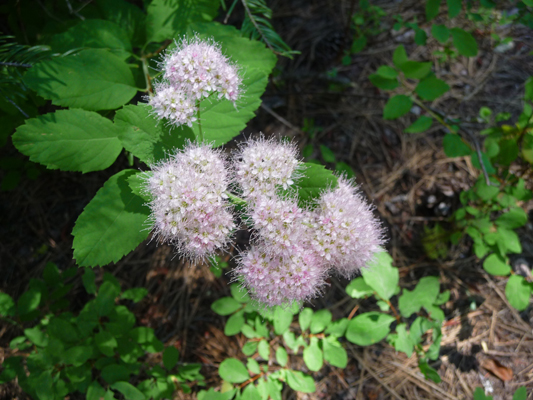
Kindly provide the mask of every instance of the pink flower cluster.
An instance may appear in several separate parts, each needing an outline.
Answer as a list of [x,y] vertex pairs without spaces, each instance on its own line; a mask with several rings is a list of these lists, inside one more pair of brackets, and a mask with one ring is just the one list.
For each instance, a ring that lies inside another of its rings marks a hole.
[[381,226],[372,213],[372,209],[357,191],[352,182],[342,177],[338,178],[337,187],[324,191],[314,204],[304,208],[291,195],[290,187],[302,174],[302,164],[298,161],[296,147],[292,144],[261,139],[248,141],[235,156],[230,168],[220,152],[205,145],[188,145],[169,160],[154,166],[146,187],[152,197],[151,206],[155,232],[161,241],[175,244],[180,252],[194,259],[205,259],[226,246],[236,225],[226,199],[228,189],[233,183],[248,205],[242,218],[253,230],[251,247],[240,255],[239,264],[234,271],[234,279],[243,283],[255,299],[267,306],[286,305],[315,298],[326,284],[326,280],[333,272],[350,278],[372,259],[384,243]]
[[225,199],[230,179],[227,173],[226,163],[220,152],[205,145],[197,145],[189,144],[182,152],[178,152],[169,160],[152,167],[153,174],[148,178],[147,189],[153,198],[150,204],[155,232],[161,242],[169,242],[177,246],[178,250],[191,258],[204,260],[213,254],[217,249],[224,248],[229,241],[230,234],[236,229],[232,214]]
[[255,231],[254,242],[250,250],[243,254],[238,267],[235,271],[236,279],[242,281],[255,299],[268,306],[279,305],[308,300],[317,296],[325,284],[328,276],[333,272],[350,278],[370,261],[383,243],[382,230],[371,209],[348,179],[338,178],[338,187],[323,192],[314,208],[300,208],[295,200],[282,196],[277,190],[293,183],[297,178],[300,164],[296,158],[296,148],[290,144],[277,144],[270,141],[251,141],[241,150],[235,163],[236,176],[244,197],[248,200],[249,206],[248,214]]
[[159,118],[166,118],[168,123],[175,126],[186,125],[191,127],[196,118],[199,108],[199,102],[213,94],[218,94],[218,99],[224,98],[231,101],[235,104],[242,94],[242,80],[236,65],[232,63],[222,53],[220,46],[212,40],[201,41],[197,36],[190,39],[185,38],[176,44],[176,48],[166,53],[161,63],[163,75],[163,80],[155,84],[155,95],[148,98],[154,114]]

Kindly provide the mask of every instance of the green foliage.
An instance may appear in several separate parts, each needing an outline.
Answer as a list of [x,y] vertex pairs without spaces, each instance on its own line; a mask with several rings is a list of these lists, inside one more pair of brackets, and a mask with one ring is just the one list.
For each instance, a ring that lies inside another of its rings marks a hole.
[[[24,334],[10,343],[13,349],[25,350],[24,356],[9,357],[4,361],[0,375],[0,383],[5,383],[17,378],[21,388],[33,398],[41,400],[64,399],[68,394],[85,393],[88,399],[98,399],[113,389],[119,392],[128,400],[158,399],[171,397],[174,391],[191,389],[185,383],[189,381],[197,381],[201,384],[204,378],[199,372],[200,365],[194,364],[183,364],[176,368],[180,353],[173,347],[165,348],[149,327],[135,327],[135,316],[126,307],[117,303],[117,299],[132,297],[125,292],[120,297],[120,284],[110,275],[104,273],[104,282],[98,287],[95,283],[95,274],[84,274],[84,284],[90,299],[76,316],[70,312],[59,312],[71,287],[66,281],[71,276],[67,270],[61,273],[55,264],[48,263],[43,273],[44,281],[33,280],[29,290],[20,297],[17,304],[5,293],[0,294],[0,316],[9,318]],[[142,361],[147,352],[157,353],[163,350],[163,364],[166,370],[157,365],[150,365]],[[136,386],[129,382],[131,376],[139,374],[141,370],[150,377]],[[130,289],[138,302],[147,293],[144,288]],[[31,323],[31,328],[21,329]]]

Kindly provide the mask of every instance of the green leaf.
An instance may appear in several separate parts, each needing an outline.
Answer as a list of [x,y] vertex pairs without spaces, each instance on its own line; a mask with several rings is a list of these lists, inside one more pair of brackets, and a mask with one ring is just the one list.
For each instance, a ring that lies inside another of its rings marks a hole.
[[305,393],[312,393],[316,391],[315,382],[311,376],[307,375],[300,371],[287,370],[286,375],[287,380],[287,384],[294,390]]
[[127,58],[132,51],[131,43],[127,32],[114,22],[98,19],[86,19],[78,23],[62,33],[54,35],[48,43],[54,52],[63,53],[73,49],[84,48],[111,49],[113,53],[122,58]]
[[415,33],[414,40],[417,45],[421,46],[425,46],[427,41],[427,36],[426,31],[418,27],[415,27],[414,29]]
[[404,352],[409,358],[413,351],[414,345],[412,340],[409,334],[406,329],[406,324],[399,324],[396,328],[396,334],[389,334],[388,340],[395,348],[398,351]]
[[425,7],[427,21],[429,21],[433,19],[438,15],[440,6],[441,0],[426,0],[426,9]]
[[337,187],[337,178],[331,171],[327,170],[324,166],[310,163],[304,163],[305,170],[303,172],[303,177],[298,180],[294,188],[296,192],[295,194],[298,199],[299,206],[304,206],[311,203],[320,196],[321,193],[327,189]]
[[459,28],[454,28],[450,29],[454,45],[460,54],[467,57],[472,57],[477,55],[478,51],[478,46],[476,41],[474,37],[469,33]]
[[425,116],[421,116],[412,124],[407,128],[403,131],[406,133],[419,133],[427,130],[431,127],[433,123],[433,119],[430,117]]
[[106,331],[101,331],[95,335],[94,340],[95,338],[95,343],[99,350],[105,355],[109,357],[113,357],[115,353],[114,349],[118,346],[117,340],[115,338],[110,332]]
[[435,302],[439,293],[440,284],[438,277],[424,277],[419,282],[413,291],[405,289],[399,299],[398,306],[403,317],[407,318],[411,316],[411,315],[420,311],[421,307],[425,307],[427,311]]
[[331,163],[335,163],[336,161],[335,153],[330,149],[326,146],[322,145],[320,145],[320,150],[322,157],[325,162]]
[[95,274],[93,270],[89,268],[84,269],[84,274],[82,277],[82,282],[85,289],[88,294],[96,294]]
[[169,346],[164,350],[163,355],[163,363],[165,367],[167,370],[171,370],[177,363],[179,359],[179,351],[173,346]]
[[147,237],[148,233],[145,224],[150,213],[149,208],[144,205],[144,200],[130,191],[127,179],[138,171],[126,169],[110,177],[87,206],[77,220],[73,232],[74,240],[73,244],[74,256],[79,266],[104,266],[111,262],[116,262],[126,254],[133,250]]
[[450,19],[455,17],[460,14],[462,7],[462,0],[447,0],[448,11],[449,17]]
[[345,337],[351,342],[361,346],[367,346],[378,342],[387,336],[390,331],[390,324],[396,319],[389,315],[377,312],[369,312],[358,315],[349,322]]
[[276,335],[282,335],[289,327],[293,319],[293,315],[291,311],[283,308],[277,305],[274,310],[273,324]]
[[250,356],[255,353],[257,349],[258,343],[257,341],[250,341],[245,344],[242,349],[243,354],[247,355],[245,356]]
[[27,291],[21,295],[18,301],[17,307],[18,313],[21,316],[28,314],[33,311],[37,309],[40,303],[41,299],[41,292],[34,288]]
[[369,74],[369,79],[373,85],[380,89],[387,90],[393,90],[400,86],[397,78],[391,79],[383,78],[382,76],[375,74],[371,74],[370,76]]
[[389,99],[384,108],[383,117],[384,119],[388,119],[390,120],[398,118],[408,113],[411,108],[413,103],[410,97],[403,95],[395,95]]
[[430,366],[429,365],[426,361],[421,359],[420,361],[419,359],[419,366],[420,370],[424,375],[426,379],[429,379],[438,384],[442,381],[437,371]]
[[444,44],[448,41],[450,34],[450,30],[444,25],[434,25],[436,24],[432,25],[431,32],[434,38],[442,44]]
[[119,294],[119,290],[110,282],[105,282],[101,285],[95,300],[95,307],[97,311],[99,316],[106,316],[110,314],[114,307],[116,298]]
[[25,124],[19,127],[13,137],[13,142],[19,151],[30,157],[31,161],[45,165],[50,169],[61,169],[67,171],[73,171],[90,172],[104,169],[110,166],[116,159],[122,150],[122,146],[118,137],[118,131],[109,120],[93,112],[74,109],[70,110],[61,110],[34,118],[26,120]]
[[[513,396],[512,400],[527,400],[527,392],[526,387],[519,387],[515,392]],[[530,3],[529,6],[533,6],[533,2]]]
[[128,105],[117,111],[114,120],[118,132],[118,136],[122,142],[124,148],[145,163],[152,164],[164,159],[168,158],[168,154],[172,154],[177,150],[183,148],[188,140],[194,140],[194,134],[191,128],[185,126],[173,129],[150,114],[150,106],[146,104]]
[[415,79],[421,79],[427,76],[431,70],[432,63],[428,62],[406,61],[401,64],[400,68],[404,74],[406,78]]
[[[188,26],[192,23],[197,22],[210,21],[217,15],[220,4],[218,0],[199,0],[192,2],[185,0],[152,0],[147,7],[146,30],[147,42],[161,42],[167,39],[180,38],[186,31]],[[204,32],[200,30],[197,32]]]
[[99,383],[95,380],[88,387],[86,400],[100,400],[104,397],[105,393],[105,391]]
[[258,349],[257,350],[259,354],[264,360],[268,361],[270,357],[270,348],[269,343],[265,340],[261,340],[258,345]]
[[401,69],[401,66],[408,61],[408,57],[404,46],[403,45],[399,45],[395,50],[393,54],[393,62],[396,67]]
[[223,380],[232,383],[242,383],[249,379],[250,376],[244,364],[238,360],[234,358],[228,358],[221,363],[219,367],[219,374]]
[[339,342],[335,339],[330,337],[322,341],[323,346],[324,358],[328,363],[336,367],[341,368],[346,368],[348,359],[346,351]]
[[229,317],[226,323],[224,330],[224,334],[227,336],[232,336],[238,334],[243,326],[245,322],[244,315],[244,311],[240,310]]
[[9,316],[13,315],[15,308],[15,303],[11,296],[10,297],[7,293],[0,292],[0,316]]
[[138,47],[142,47],[145,43],[145,30],[146,20],[145,15],[140,8],[124,0],[115,0],[111,2],[104,0],[97,0],[93,2],[96,7],[104,19],[113,22],[125,30],[129,41]]
[[261,370],[258,362],[252,358],[248,358],[248,360],[246,366],[248,370],[255,374],[260,374]]
[[132,99],[137,92],[132,73],[128,65],[118,57],[106,50],[98,49],[81,50],[78,54],[59,58],[51,58],[40,62],[28,70],[23,79],[25,84],[44,98],[51,100],[53,104],[64,107],[81,108],[87,110],[109,110],[118,108]]
[[102,368],[101,376],[107,383],[112,384],[118,381],[125,381],[129,380],[129,376],[131,373],[130,369],[123,365],[115,364],[111,364]]
[[62,357],[62,361],[66,364],[71,364],[75,366],[81,366],[85,364],[89,360],[93,354],[93,346],[75,346],[70,348],[66,351]]
[[[486,153],[481,153],[482,160],[486,170],[488,174],[492,174],[496,173],[496,170],[491,163]],[[478,169],[482,169],[479,159],[478,153],[474,152],[471,156],[471,160],[473,165]]]
[[509,253],[520,254],[522,251],[522,247],[520,241],[520,239],[515,231],[507,229],[503,227],[499,227],[496,233],[497,237],[496,241],[501,254]]
[[311,319],[313,315],[313,310],[310,308],[305,307],[299,314],[299,322],[300,328],[302,332],[308,329],[311,322]]
[[322,309],[317,311],[312,315],[310,325],[310,331],[313,335],[321,332],[330,324],[332,319],[332,315],[330,311],[326,309]]
[[449,85],[445,82],[433,76],[431,76],[422,80],[417,86],[415,90],[416,92],[422,99],[431,101],[436,99],[441,96],[445,93],[450,89]]
[[362,277],[359,277],[352,280],[347,286],[345,290],[348,295],[353,298],[357,298],[357,299],[366,297],[373,294],[374,290],[368,285]]
[[483,263],[483,267],[489,274],[494,275],[504,276],[508,275],[511,271],[511,269],[507,262],[506,257],[505,259],[497,253],[493,253],[487,257]]
[[398,74],[398,72],[393,68],[389,66],[383,65],[381,66],[380,66],[376,72],[376,74],[386,79],[393,79],[397,78]]
[[224,297],[219,299],[212,303],[211,308],[214,312],[220,315],[225,316],[233,313],[243,306],[240,303],[231,297]]
[[246,289],[241,286],[241,285],[237,283],[234,283],[230,285],[230,290],[233,298],[239,302],[240,303],[247,303],[252,300],[251,299]]
[[61,276],[58,267],[53,263],[52,262],[48,262],[45,267],[43,271],[43,277],[45,281],[49,286],[53,286],[54,287],[61,283]]
[[361,52],[366,46],[367,44],[367,37],[363,35],[355,39],[354,40],[351,47],[351,53],[354,54]]
[[121,299],[125,299],[133,301],[134,303],[138,303],[139,302],[148,294],[148,290],[145,288],[132,288],[123,292],[121,296]]
[[522,144],[522,156],[525,160],[531,164],[533,164],[533,132],[526,132],[523,137]]
[[341,319],[333,322],[329,325],[325,331],[325,333],[334,337],[339,337],[344,336],[349,321],[346,317]]
[[530,302],[531,288],[529,284],[522,276],[516,275],[510,276],[505,289],[505,293],[508,300],[511,305],[518,310],[521,311],[525,310],[528,306]]
[[496,225],[509,229],[515,229],[523,226],[527,223],[528,217],[526,212],[522,208],[516,207],[509,210],[509,211],[504,213],[499,217],[495,221]]
[[47,330],[50,337],[54,337],[64,342],[70,343],[77,342],[79,335],[75,327],[68,321],[60,317],[54,317],[50,319]]
[[110,385],[111,388],[118,391],[124,395],[125,399],[130,400],[145,400],[146,398],[144,394],[138,389],[134,386],[127,382],[120,381],[114,383]]
[[444,135],[443,141],[443,145],[445,154],[449,157],[459,157],[466,156],[472,154],[472,150],[462,139],[460,135],[454,134],[448,134]]
[[319,346],[317,337],[311,337],[310,341],[310,345],[304,348],[303,353],[303,359],[308,368],[312,371],[316,371],[320,370],[323,364],[323,355],[322,351]]
[[365,283],[375,290],[380,297],[386,300],[390,299],[395,292],[396,292],[399,280],[399,274],[398,269],[392,266],[392,257],[386,252],[384,251],[379,253],[375,256],[374,260],[369,263],[367,268],[361,270]]
[[284,347],[281,346],[276,349],[276,359],[279,365],[283,367],[285,367],[288,361],[288,356],[287,352]]
[[42,347],[46,347],[48,344],[48,336],[43,332],[39,326],[35,326],[37,327],[26,329],[24,330],[24,334],[31,342],[37,346]]

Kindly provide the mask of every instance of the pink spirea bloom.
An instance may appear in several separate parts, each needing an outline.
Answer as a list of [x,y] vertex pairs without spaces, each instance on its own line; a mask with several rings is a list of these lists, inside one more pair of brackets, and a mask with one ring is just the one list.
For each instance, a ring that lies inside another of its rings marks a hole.
[[372,212],[372,208],[353,185],[351,181],[344,178],[339,178],[337,188],[325,192],[319,197],[314,226],[314,238],[312,242],[313,250],[330,266],[343,276],[350,277],[368,264],[377,252],[382,251],[381,247],[384,243],[382,227]]
[[235,176],[235,180],[239,184],[244,196],[248,200],[253,202],[255,198],[266,197],[272,197],[276,195],[276,189],[281,188],[286,189],[293,184],[299,177],[299,169],[301,169],[301,164],[297,158],[297,149],[295,145],[291,143],[278,143],[271,140],[261,138],[257,140],[248,140],[236,155],[234,160]]
[[152,167],[153,174],[148,179],[147,188],[152,197],[150,205],[155,232],[161,242],[169,242],[177,246],[178,250],[190,258],[204,260],[217,250],[226,246],[235,227],[232,214],[226,201],[226,191],[230,182],[226,167],[226,163],[220,152],[206,145],[188,144],[183,150],[175,154],[171,158]]
[[162,63],[164,79],[169,81],[172,86],[179,90],[187,92],[188,96],[194,99],[202,99],[213,93],[217,93],[219,98],[225,98],[235,103],[242,94],[242,81],[237,66],[222,54],[220,45],[211,40],[202,41],[197,36],[189,39],[185,38],[178,42],[176,48],[166,53]]
[[236,276],[240,277],[245,285],[250,291],[253,298],[268,307],[279,305],[289,305],[296,301],[305,301],[317,297],[325,284],[325,271],[317,266],[317,261],[312,255],[296,253],[290,256],[281,256],[272,254],[270,250],[260,246],[254,246],[243,255],[238,267],[234,272]]
[[167,83],[160,83],[155,86],[155,95],[148,100],[153,109],[153,113],[160,119],[166,118],[170,125],[178,126],[185,125],[192,127],[192,123],[197,120],[197,108],[194,100],[187,97],[186,92],[178,91]]

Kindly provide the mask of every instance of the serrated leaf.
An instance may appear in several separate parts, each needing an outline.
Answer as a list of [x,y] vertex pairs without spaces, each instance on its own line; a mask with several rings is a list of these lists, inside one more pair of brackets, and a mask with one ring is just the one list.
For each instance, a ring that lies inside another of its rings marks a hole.
[[427,130],[431,127],[433,123],[433,119],[431,117],[425,116],[421,116],[412,124],[407,128],[403,132],[410,133],[418,133],[423,132]]
[[413,103],[410,97],[403,95],[395,95],[389,99],[384,108],[383,118],[390,120],[398,118],[408,113],[411,108]]
[[243,306],[240,303],[231,297],[225,297],[215,301],[211,306],[211,309],[218,314],[224,316],[228,315],[233,313]]
[[144,200],[130,191],[127,179],[138,171],[132,170],[124,170],[109,178],[102,188],[97,193],[78,218],[73,231],[74,239],[73,245],[74,251],[74,256],[79,266],[103,266],[112,262],[116,262],[126,254],[133,250],[147,237],[149,232],[146,228],[145,224],[150,212],[149,208],[144,205]]
[[392,266],[392,257],[386,252],[384,251],[377,254],[374,258],[375,259],[368,264],[368,267],[361,270],[365,283],[375,290],[380,297],[386,300],[390,299],[395,292],[398,285],[399,277],[398,269]]
[[130,3],[125,0],[115,0],[111,2],[104,0],[95,0],[93,3],[104,19],[113,22],[126,31],[127,36],[131,43],[139,47],[145,44],[145,34],[146,16],[140,8],[135,5]]
[[222,379],[231,383],[240,383],[244,382],[250,378],[250,376],[244,364],[238,360],[234,358],[228,358],[221,363],[219,367],[219,374]]
[[433,76],[431,76],[422,80],[417,86],[415,90],[416,92],[422,99],[431,101],[436,99],[441,96],[445,93],[450,89],[449,85],[445,82]]
[[323,353],[319,346],[318,338],[314,337],[311,337],[309,346],[305,347],[303,351],[303,358],[306,365],[311,371],[316,371],[320,370],[323,364]]
[[150,114],[150,106],[146,104],[128,105],[117,111],[114,119],[116,130],[124,148],[142,161],[147,164],[152,164],[167,158],[176,151],[183,148],[186,142],[194,140],[194,134],[191,128],[184,126],[176,128],[171,128],[163,121],[159,120]]
[[478,51],[478,46],[476,41],[474,37],[469,33],[459,28],[454,28],[450,29],[453,40],[453,44],[461,55],[468,57],[472,57],[477,55]]
[[98,49],[88,49],[73,55],[60,58],[52,58],[38,63],[28,70],[23,79],[26,85],[37,92],[41,97],[51,100],[53,104],[66,107],[79,108],[95,111],[116,109],[128,102],[137,92],[133,76],[129,66],[120,58],[106,50]]
[[118,137],[118,131],[109,120],[96,113],[82,110],[71,109],[58,111],[27,120],[25,124],[19,127],[13,137],[13,142],[19,151],[30,157],[31,161],[45,165],[50,169],[61,169],[67,171],[76,171],[87,172],[101,170],[107,168],[116,160],[122,149],[122,145]]
[[358,315],[349,322],[346,333],[346,338],[351,342],[361,346],[367,346],[378,342],[387,336],[390,331],[390,324],[396,319],[389,315],[377,312],[369,312]]

